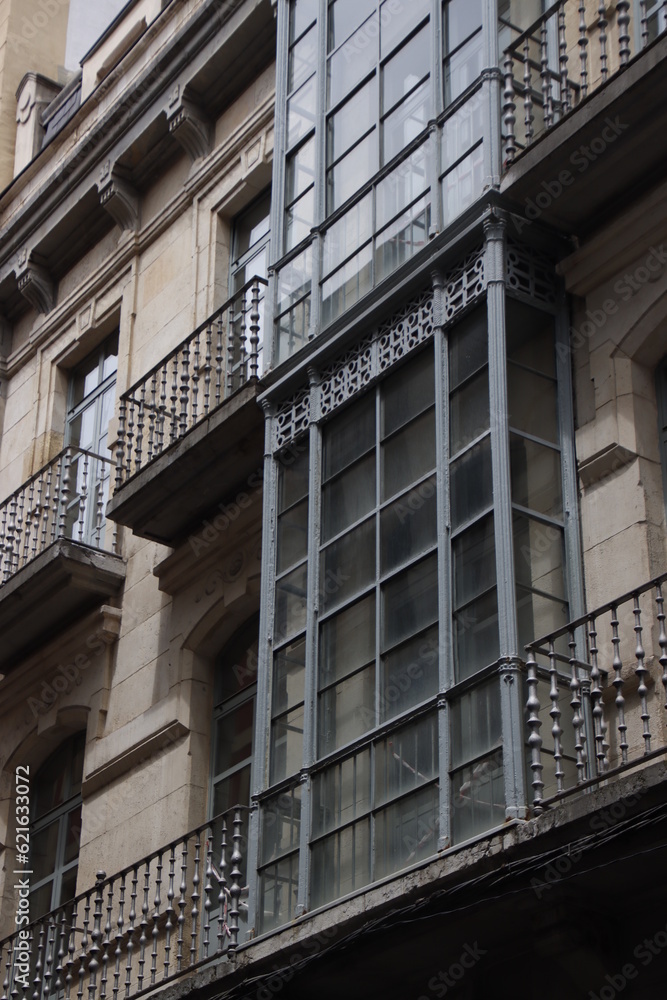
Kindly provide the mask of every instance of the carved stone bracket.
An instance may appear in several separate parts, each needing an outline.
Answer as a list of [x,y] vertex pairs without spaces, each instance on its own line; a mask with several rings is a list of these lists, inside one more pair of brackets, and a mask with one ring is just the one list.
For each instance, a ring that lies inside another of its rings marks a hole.
[[20,253],[18,261],[18,267],[16,275],[19,292],[33,307],[37,312],[45,314],[51,311],[55,305],[55,284],[47,268],[41,262],[31,257],[25,250]]
[[97,186],[101,204],[122,230],[137,230],[139,226],[140,214],[140,202],[139,195],[120,170],[107,161],[102,169]]
[[172,93],[167,110],[167,120],[169,131],[185,150],[193,161],[206,155],[210,152],[212,145],[212,129],[211,122],[199,106],[190,98],[184,96],[182,88],[177,84]]

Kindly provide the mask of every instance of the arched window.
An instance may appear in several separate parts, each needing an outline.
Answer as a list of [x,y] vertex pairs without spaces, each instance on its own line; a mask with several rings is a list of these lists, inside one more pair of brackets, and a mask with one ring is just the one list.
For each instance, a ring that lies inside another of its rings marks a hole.
[[81,732],[70,737],[57,747],[38,771],[32,784],[31,853],[31,878],[30,917],[34,919],[54,909],[75,896],[78,864],[81,820],[81,789],[85,740],[85,733]]
[[257,676],[258,620],[256,615],[234,635],[219,657],[216,667],[212,737],[212,771],[209,813],[213,818],[236,804],[249,805]]

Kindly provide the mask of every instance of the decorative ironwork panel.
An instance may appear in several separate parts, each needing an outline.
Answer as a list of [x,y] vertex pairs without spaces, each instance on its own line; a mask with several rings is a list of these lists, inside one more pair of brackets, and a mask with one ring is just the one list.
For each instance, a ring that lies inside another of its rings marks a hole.
[[445,275],[443,290],[443,323],[448,323],[460,312],[477,298],[484,294],[486,288],[485,269],[485,251],[483,246],[467,256],[462,263],[450,273]]
[[554,307],[557,299],[555,268],[555,262],[540,252],[508,239],[507,244],[507,273],[506,278],[508,290],[523,294],[530,298]]
[[411,302],[397,317],[393,317],[391,321],[381,326],[378,332],[379,354],[379,370],[385,371],[419,345],[432,336],[434,327],[433,310],[433,297],[431,292],[424,292],[416,302]]
[[376,371],[374,344],[375,336],[366,339],[323,372],[319,388],[319,398],[318,417],[326,416],[343,403],[370,384]]
[[274,451],[278,450],[293,440],[309,427],[310,419],[310,390],[306,388],[299,391],[281,407],[276,416],[275,423],[275,432]]

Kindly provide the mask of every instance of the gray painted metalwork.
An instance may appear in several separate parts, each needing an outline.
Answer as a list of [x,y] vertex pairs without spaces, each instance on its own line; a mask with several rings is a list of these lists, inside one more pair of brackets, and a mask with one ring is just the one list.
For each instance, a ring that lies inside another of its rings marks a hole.
[[272,447],[273,451],[278,451],[308,429],[310,422],[310,390],[306,388],[300,390],[282,405],[276,412],[274,424],[274,430]]
[[518,296],[524,295],[532,304],[541,303],[555,308],[558,296],[558,287],[554,261],[546,255],[535,249],[518,242],[507,236],[506,257],[507,266],[506,281],[508,291]]

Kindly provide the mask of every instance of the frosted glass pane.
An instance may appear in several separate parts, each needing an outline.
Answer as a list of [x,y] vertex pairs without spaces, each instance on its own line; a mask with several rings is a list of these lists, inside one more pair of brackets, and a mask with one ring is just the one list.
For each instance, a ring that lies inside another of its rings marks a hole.
[[433,408],[383,442],[382,448],[382,499],[388,499],[432,470],[436,464],[435,445],[435,413]]
[[473,446],[450,465],[450,499],[452,528],[455,529],[463,522],[473,518],[491,505],[493,497],[492,486],[492,465],[490,436]]
[[382,382],[381,389],[382,436],[386,437],[400,427],[407,423],[434,403],[434,370],[433,353],[431,349],[427,349]]
[[375,663],[321,693],[318,700],[318,754],[322,756],[353,740],[375,726],[376,721],[375,704]]
[[418,632],[437,621],[438,607],[437,560],[434,555],[392,578],[382,589],[383,649],[385,650]]
[[374,877],[378,879],[438,853],[438,788],[434,785],[408,796],[376,814],[374,854],[375,864]]
[[438,775],[439,760],[438,751],[438,728],[437,717],[433,713],[411,725],[398,730],[376,744],[375,751],[375,807],[380,806],[404,794],[420,787]]
[[438,689],[438,625],[425,632],[383,656],[380,701],[381,721],[385,721],[420,703],[435,694]]
[[454,455],[490,427],[490,414],[488,375],[488,369],[486,369],[452,394],[450,400],[450,454]]
[[501,743],[502,733],[499,682],[495,680],[472,689],[459,697],[451,704],[451,767],[457,767],[483,754]]
[[277,572],[280,573],[307,556],[308,500],[306,499],[278,517],[277,562]]
[[371,594],[323,623],[320,629],[320,652],[319,656],[320,688],[347,675],[375,658],[375,594]]
[[561,461],[559,452],[512,433],[510,439],[511,482],[512,500],[520,505],[554,517],[562,517]]
[[371,882],[370,819],[363,820],[313,845],[311,856],[311,907],[316,907],[362,887]]
[[431,477],[384,509],[381,514],[381,572],[384,574],[424,552],[435,544],[437,536],[436,514],[437,514],[435,477]]
[[376,491],[376,471],[375,450],[325,485],[322,491],[322,541],[324,542],[358,520],[375,505]]
[[338,605],[364,588],[375,579],[375,519],[371,518],[328,546],[321,554],[320,594],[321,610],[325,611]]
[[501,826],[505,821],[504,779],[502,757],[498,752],[485,759],[465,768],[452,776],[452,837],[454,843],[460,843],[497,826]]
[[325,482],[351,464],[375,446],[375,396],[371,392],[346,409],[341,415],[324,426],[324,448],[323,477]]

